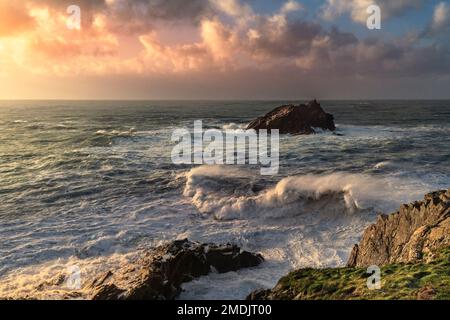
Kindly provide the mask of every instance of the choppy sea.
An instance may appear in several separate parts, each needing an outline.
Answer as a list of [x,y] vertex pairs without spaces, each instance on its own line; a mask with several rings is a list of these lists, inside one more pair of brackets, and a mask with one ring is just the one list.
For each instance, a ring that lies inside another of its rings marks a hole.
[[248,250],[262,253],[266,260],[260,267],[224,274],[212,274],[184,285],[183,299],[242,299],[254,289],[273,287],[279,278],[292,269],[303,267],[331,267],[344,265],[354,243],[358,242],[364,229],[376,219],[377,214],[393,212],[403,203],[421,199],[425,193],[450,187],[450,101],[322,101],[325,111],[333,114],[338,128],[336,133],[324,132],[308,136],[280,136],[280,174],[273,176],[262,176],[258,166],[230,166],[174,165],[171,160],[173,130],[182,127],[193,128],[194,120],[202,120],[206,128],[230,129],[243,127],[253,119],[287,101],[164,101],[1,101],[0,107],[0,296],[57,298],[70,289],[41,286],[73,265],[80,268],[84,282],[103,272],[129,262],[144,248],[181,238],[204,242],[235,243]]

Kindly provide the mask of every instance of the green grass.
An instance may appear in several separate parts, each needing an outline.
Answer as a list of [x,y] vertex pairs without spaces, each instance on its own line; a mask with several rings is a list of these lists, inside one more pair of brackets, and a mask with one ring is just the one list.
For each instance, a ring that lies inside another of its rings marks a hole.
[[438,251],[434,260],[429,263],[405,264],[395,264],[387,265],[381,268],[382,288],[378,290],[369,290],[367,286],[367,279],[369,275],[366,269],[354,268],[324,269],[302,269],[291,273],[282,279],[272,293],[275,299],[289,300],[293,299],[310,300],[324,299],[329,300],[347,300],[351,299],[362,300],[384,300],[388,299],[401,300],[413,300],[418,298],[419,292],[428,289],[432,291],[431,298],[436,299],[450,299],[450,247]]

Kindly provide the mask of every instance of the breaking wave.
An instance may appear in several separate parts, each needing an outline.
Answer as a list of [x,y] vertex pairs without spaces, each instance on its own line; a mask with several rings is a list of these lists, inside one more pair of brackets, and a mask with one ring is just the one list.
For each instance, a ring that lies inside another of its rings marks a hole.
[[423,191],[414,191],[408,190],[409,194],[406,196],[405,191],[408,186],[394,178],[388,179],[375,177],[363,174],[337,173],[318,175],[304,175],[287,177],[274,184],[257,178],[249,171],[233,167],[217,166],[202,166],[193,169],[186,174],[186,185],[184,191],[184,195],[191,198],[192,203],[202,214],[212,214],[217,220],[249,219],[253,217],[264,218],[275,218],[293,217],[305,214],[312,214],[329,218],[366,212],[376,213],[393,211],[402,203],[423,195]]
[[136,134],[136,129],[132,128],[127,131],[113,130],[107,131],[109,130],[98,130],[96,133],[96,135],[105,136],[122,137],[126,137],[133,136]]

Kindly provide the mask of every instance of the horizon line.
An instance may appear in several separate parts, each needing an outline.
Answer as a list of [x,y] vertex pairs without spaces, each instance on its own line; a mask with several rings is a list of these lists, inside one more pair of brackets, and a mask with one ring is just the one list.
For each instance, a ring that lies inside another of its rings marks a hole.
[[346,99],[342,98],[327,98],[323,99],[317,98],[288,98],[260,99],[262,98],[252,99],[247,98],[239,99],[207,99],[203,98],[189,99],[155,99],[151,98],[145,99],[69,99],[47,98],[41,98],[33,99],[35,98],[5,99],[0,98],[0,102],[21,101],[65,101],[70,102],[85,101],[112,102],[110,101],[139,102],[153,101],[164,102],[198,102],[202,101],[207,102],[268,102],[275,101],[273,102],[286,101],[311,101],[315,100],[320,101],[387,101],[450,101],[450,97],[446,98],[422,98],[420,99],[414,98],[350,98]]

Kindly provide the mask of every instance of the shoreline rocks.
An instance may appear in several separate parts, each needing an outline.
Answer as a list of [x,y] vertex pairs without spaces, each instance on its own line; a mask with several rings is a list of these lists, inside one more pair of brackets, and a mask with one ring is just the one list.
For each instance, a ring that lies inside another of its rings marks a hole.
[[256,266],[265,261],[261,255],[244,251],[238,247],[230,244],[224,245],[202,244],[185,239],[172,242],[154,249],[146,253],[136,264],[117,271],[109,271],[95,280],[84,289],[90,292],[89,298],[93,300],[174,300],[181,292],[181,285],[194,279],[208,274],[212,271],[223,273]]
[[396,212],[390,215],[381,215],[375,224],[366,229],[359,245],[355,245],[346,266],[353,267],[366,267],[372,265],[383,265],[391,263],[412,263],[433,258],[433,252],[445,246],[450,246],[450,191],[443,190],[427,194],[424,200],[404,205]]
[[[309,268],[296,270],[283,277],[273,289],[255,291],[248,296],[246,300],[299,300],[332,299],[340,300],[347,299],[395,299],[427,300],[432,299],[448,299],[450,295],[450,275],[448,271],[450,266],[450,189],[430,193],[425,196],[424,200],[401,206],[400,210],[390,215],[383,215],[379,217],[376,223],[367,228],[359,245],[355,245],[346,268],[313,269]],[[367,266],[378,265],[381,269],[382,290],[368,290],[367,285],[367,280],[370,275],[367,271]]]
[[450,266],[450,246],[436,250],[434,260],[429,263],[422,262],[403,264],[404,263],[389,264],[380,267],[381,275],[381,289],[369,289],[368,281],[373,273],[369,273],[367,268],[353,268],[349,267],[320,269],[301,269],[290,273],[279,281],[276,287],[270,290],[262,290],[254,292],[246,298],[250,300],[446,300],[450,299],[450,275],[448,271]]
[[333,115],[326,113],[315,99],[307,104],[297,105],[286,105],[278,107],[264,116],[256,119],[248,125],[247,130],[253,129],[257,131],[263,129],[271,130],[272,129],[278,129],[281,134],[292,134],[296,135],[303,134],[316,134],[315,127],[324,130],[335,131],[336,128]]

